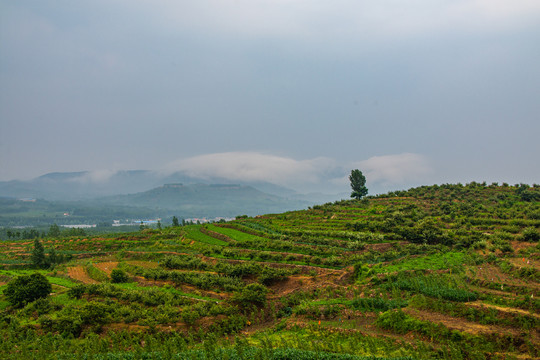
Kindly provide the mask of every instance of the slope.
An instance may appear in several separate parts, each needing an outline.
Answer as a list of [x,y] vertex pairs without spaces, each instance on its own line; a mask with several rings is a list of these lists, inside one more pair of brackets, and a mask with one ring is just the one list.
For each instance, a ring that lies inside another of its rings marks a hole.
[[[101,358],[324,359],[537,359],[540,355],[540,207],[538,187],[470,183],[423,187],[360,200],[329,203],[304,210],[240,219],[227,223],[175,227],[107,237],[43,239],[44,246],[65,257],[53,269],[39,270],[52,282],[54,293],[46,300],[31,303],[20,309],[13,307],[0,295],[0,352],[11,358],[37,357],[44,358]],[[0,243],[0,280],[5,284],[19,274],[28,273],[32,243],[12,241]],[[114,285],[109,277],[112,265],[129,276],[129,282]],[[76,283],[78,279],[90,282],[89,278],[99,284]]]

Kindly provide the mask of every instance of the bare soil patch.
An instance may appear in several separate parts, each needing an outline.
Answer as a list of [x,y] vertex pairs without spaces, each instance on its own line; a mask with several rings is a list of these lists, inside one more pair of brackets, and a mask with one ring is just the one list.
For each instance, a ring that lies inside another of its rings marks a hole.
[[141,332],[146,331],[147,327],[135,324],[117,323],[112,323],[114,324],[109,324],[103,327],[104,332],[102,333],[107,333],[108,331],[117,332],[124,330],[135,332]]
[[109,276],[111,275],[113,269],[114,269],[118,266],[118,262],[102,262],[98,263],[95,263],[94,266],[104,272]]
[[85,284],[96,284],[99,282],[89,277],[85,270],[83,266],[77,266],[75,267],[69,267],[68,270],[68,276],[73,279],[81,282]]
[[137,260],[134,260],[126,262],[131,265],[138,266],[144,268],[153,269],[158,267],[160,265],[156,262],[147,261]]
[[516,252],[520,250],[525,249],[532,247],[534,247],[538,244],[537,243],[518,241],[510,241],[512,247]]
[[476,335],[481,334],[509,334],[515,336],[519,336],[521,332],[520,330],[494,325],[484,325],[468,321],[461,318],[448,316],[443,314],[414,309],[407,308],[403,311],[416,318],[425,321],[442,324],[448,328]]
[[488,264],[481,264],[483,265],[474,268],[474,272],[470,271],[469,270],[468,275],[475,279],[478,279],[486,281],[509,285],[530,287],[534,287],[531,282],[527,282],[518,278],[514,277],[509,274],[504,273],[501,269],[494,265]]
[[488,308],[495,309],[501,312],[512,314],[516,314],[530,316],[540,319],[540,315],[521,309],[508,307],[504,307],[490,304],[484,303],[480,301],[476,301],[474,302],[470,302],[466,303],[466,305],[479,308]]
[[519,257],[521,258],[516,258],[508,259],[509,262],[513,265],[519,268],[526,267],[532,267],[536,269],[536,270],[540,270],[540,260],[532,259],[528,257]]

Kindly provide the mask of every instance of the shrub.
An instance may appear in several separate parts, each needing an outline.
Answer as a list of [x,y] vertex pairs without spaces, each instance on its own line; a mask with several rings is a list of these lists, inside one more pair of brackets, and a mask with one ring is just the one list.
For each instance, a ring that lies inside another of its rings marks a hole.
[[354,250],[364,250],[366,246],[366,244],[364,242],[360,241],[354,241],[350,243],[349,247]]
[[195,322],[200,316],[200,314],[196,311],[191,309],[187,309],[183,311],[182,310],[181,317],[182,321],[188,325],[193,325]]
[[357,280],[361,280],[372,275],[373,272],[371,268],[361,263],[356,263],[354,266],[353,278]]
[[519,239],[523,241],[535,242],[540,240],[540,233],[536,228],[532,227],[528,227],[523,230],[523,231]]
[[69,289],[67,293],[68,295],[69,296],[73,298],[80,299],[85,292],[86,290],[86,286],[82,284],[79,284]]
[[50,302],[49,298],[40,298],[33,302],[28,304],[24,309],[23,312],[24,310],[25,315],[29,316],[35,312],[36,314],[40,316],[46,314],[47,314],[53,310],[53,307]]
[[268,290],[265,286],[258,283],[252,283],[243,288],[242,290],[234,293],[232,297],[233,301],[238,303],[243,306],[253,305],[260,306],[264,306],[266,302],[266,295]]
[[128,275],[122,270],[120,269],[113,269],[111,273],[111,282],[114,283],[124,283],[128,281],[129,279]]
[[407,306],[407,301],[400,299],[384,299],[380,297],[375,297],[373,298],[358,298],[353,300],[351,304],[353,308],[360,310],[369,311],[386,311],[392,309],[401,308]]
[[391,276],[391,282],[388,283],[387,287],[391,287],[423,294],[430,297],[445,299],[452,301],[463,302],[474,301],[478,299],[478,295],[474,292],[459,288],[458,288],[456,284],[451,284],[449,279],[443,277],[425,276],[411,276],[403,273],[393,278]]
[[90,325],[99,324],[104,324],[108,322],[110,317],[110,307],[100,302],[92,301],[85,304],[80,310],[79,314],[79,318],[82,320],[83,324],[92,324]]
[[52,287],[46,277],[38,273],[33,273],[35,274],[19,276],[9,282],[4,293],[8,301],[13,305],[17,307],[21,307],[28,303],[29,303],[41,298],[46,298],[52,290]]

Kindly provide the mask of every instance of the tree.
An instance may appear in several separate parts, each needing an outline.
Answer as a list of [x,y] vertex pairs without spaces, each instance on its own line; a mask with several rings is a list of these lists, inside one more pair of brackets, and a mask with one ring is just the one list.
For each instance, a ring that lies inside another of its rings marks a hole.
[[39,268],[43,268],[47,266],[47,262],[46,260],[44,248],[39,239],[35,239],[34,242],[34,248],[31,255],[31,260],[34,267]]
[[257,283],[252,283],[244,287],[241,291],[233,293],[232,300],[237,303],[245,307],[251,305],[260,306],[264,306],[266,302],[266,294],[268,293],[268,289],[264,285]]
[[54,224],[50,226],[49,231],[47,235],[49,236],[47,237],[60,237],[61,233],[60,227],[56,224]]
[[356,169],[351,171],[349,178],[351,185],[352,190],[351,197],[358,199],[360,199],[366,195],[367,195],[368,191],[367,187],[365,185],[366,181],[365,177],[360,170]]
[[52,268],[55,264],[59,263],[59,258],[54,248],[51,248],[49,251],[48,262]]
[[19,276],[9,282],[4,293],[9,302],[16,307],[21,307],[28,303],[29,303],[41,298],[46,298],[52,290],[52,287],[46,277],[38,273],[33,273],[35,274]]
[[178,227],[179,225],[179,221],[177,217],[175,216],[173,216],[172,221],[172,226],[174,227]]

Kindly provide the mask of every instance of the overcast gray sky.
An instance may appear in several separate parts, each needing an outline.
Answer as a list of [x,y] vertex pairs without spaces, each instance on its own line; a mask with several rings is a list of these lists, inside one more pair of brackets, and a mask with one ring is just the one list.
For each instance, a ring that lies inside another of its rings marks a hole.
[[217,175],[232,179],[266,179],[299,189],[303,182],[333,184],[336,191],[347,191],[346,173],[352,168],[362,169],[370,182],[398,189],[418,184],[479,181],[540,182],[540,0],[325,0],[147,0],[57,0],[0,0],[0,180],[28,179],[48,172],[90,170],[99,178],[119,169],[183,170],[199,176]]

